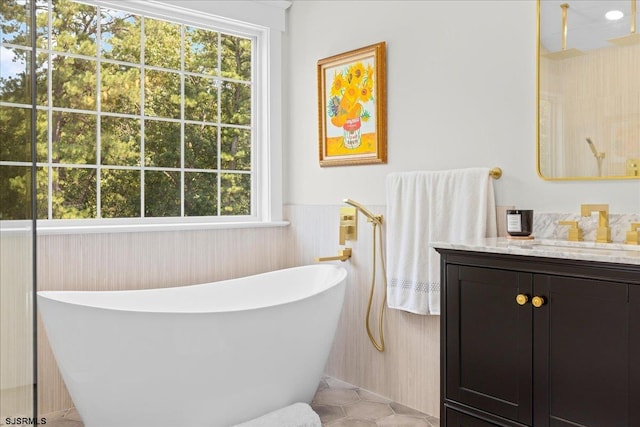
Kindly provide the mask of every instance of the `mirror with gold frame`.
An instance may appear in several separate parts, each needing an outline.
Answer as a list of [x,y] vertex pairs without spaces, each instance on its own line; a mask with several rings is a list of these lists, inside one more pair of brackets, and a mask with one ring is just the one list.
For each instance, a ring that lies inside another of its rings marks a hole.
[[542,178],[552,180],[605,179],[640,179],[640,33],[636,32],[637,21],[636,0],[537,0],[538,32],[537,55],[537,171]]

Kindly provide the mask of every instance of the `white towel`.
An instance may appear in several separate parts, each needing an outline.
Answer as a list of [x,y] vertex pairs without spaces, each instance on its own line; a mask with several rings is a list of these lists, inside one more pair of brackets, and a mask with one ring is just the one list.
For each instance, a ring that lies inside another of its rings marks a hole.
[[307,403],[298,402],[284,408],[274,411],[262,416],[246,422],[237,425],[234,427],[321,427],[321,422],[319,417]]
[[436,241],[451,241],[496,236],[496,221],[494,191],[488,168],[470,168],[454,170],[396,173],[387,175],[387,276],[388,280],[387,299],[389,307],[419,314],[440,314],[440,257],[430,244]]

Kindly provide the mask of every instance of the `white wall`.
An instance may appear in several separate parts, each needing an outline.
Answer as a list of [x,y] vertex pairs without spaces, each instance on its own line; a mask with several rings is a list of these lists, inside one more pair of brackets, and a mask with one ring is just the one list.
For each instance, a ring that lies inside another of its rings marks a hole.
[[[449,169],[475,166],[502,167],[504,175],[495,185],[497,203],[548,212],[577,212],[581,203],[609,203],[612,213],[640,212],[640,181],[615,181],[551,182],[542,180],[536,173],[535,123],[536,83],[536,2],[532,0],[510,1],[331,1],[295,0],[288,11],[287,30],[284,37],[284,126],[285,204],[335,204],[347,196],[367,204],[385,204],[384,182],[386,174],[397,171]],[[316,65],[319,59],[374,43],[387,41],[387,85],[388,165],[378,165],[320,168],[318,164],[318,123]]]

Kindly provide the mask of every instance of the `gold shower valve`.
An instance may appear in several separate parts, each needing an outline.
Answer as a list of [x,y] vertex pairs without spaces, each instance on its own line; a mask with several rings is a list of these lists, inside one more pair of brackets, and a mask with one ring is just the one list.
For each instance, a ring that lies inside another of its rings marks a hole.
[[339,245],[344,245],[347,240],[357,240],[357,212],[355,207],[340,207]]
[[640,158],[631,158],[626,160],[626,175],[629,176],[640,176]]

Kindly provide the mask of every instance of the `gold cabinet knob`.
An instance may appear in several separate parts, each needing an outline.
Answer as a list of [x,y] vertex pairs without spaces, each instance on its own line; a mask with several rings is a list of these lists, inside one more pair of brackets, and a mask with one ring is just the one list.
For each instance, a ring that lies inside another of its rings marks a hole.
[[516,301],[520,306],[524,305],[529,301],[529,297],[527,295],[523,294],[518,294],[516,297]]
[[543,297],[539,296],[536,296],[532,298],[531,302],[534,307],[538,308],[545,304],[545,300]]

